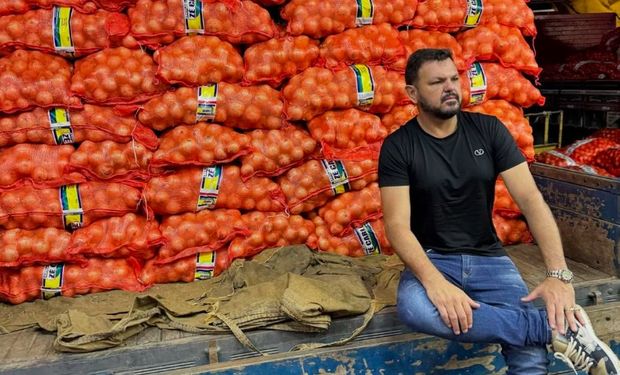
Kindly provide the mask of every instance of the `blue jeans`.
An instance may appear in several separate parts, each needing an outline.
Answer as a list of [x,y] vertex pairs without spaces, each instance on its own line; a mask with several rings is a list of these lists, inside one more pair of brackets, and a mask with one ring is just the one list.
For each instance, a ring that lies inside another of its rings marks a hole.
[[519,300],[528,294],[527,288],[513,262],[508,256],[494,257],[455,254],[445,255],[431,250],[426,253],[432,262],[446,279],[465,291],[468,296],[480,304],[479,308],[473,310],[473,326],[468,332],[457,335],[444,323],[435,307],[428,298],[424,287],[407,267],[402,274],[398,290],[397,307],[400,319],[415,331],[455,341],[474,343],[500,343],[508,368],[508,374],[546,374],[548,365],[546,345],[551,341],[551,332],[547,319],[546,311],[537,309],[530,303],[524,303]]

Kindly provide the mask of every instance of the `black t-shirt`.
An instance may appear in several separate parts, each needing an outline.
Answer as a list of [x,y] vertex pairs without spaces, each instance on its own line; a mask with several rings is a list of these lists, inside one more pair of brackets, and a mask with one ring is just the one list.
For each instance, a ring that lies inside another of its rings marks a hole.
[[476,113],[459,112],[456,132],[441,140],[425,132],[415,118],[387,137],[381,149],[379,164],[379,183],[380,187],[395,186],[409,186],[411,207],[411,230],[424,248],[445,252],[497,256],[505,254],[492,223],[492,211],[494,200],[494,187],[498,174],[525,161],[506,127],[495,117]]

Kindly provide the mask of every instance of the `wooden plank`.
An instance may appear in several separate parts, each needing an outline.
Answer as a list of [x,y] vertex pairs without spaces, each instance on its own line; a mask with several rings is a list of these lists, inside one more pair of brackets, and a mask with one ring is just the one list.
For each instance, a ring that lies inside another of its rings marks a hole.
[[616,179],[592,175],[576,171],[535,162],[530,167],[532,174],[537,177],[546,177],[551,179],[558,180],[592,188],[609,192],[616,195],[620,194],[620,181]]
[[599,177],[538,164],[531,167],[536,182],[545,200],[549,205],[556,219],[561,235],[566,256],[572,259],[609,274],[620,278],[620,181]]
[[619,262],[620,252],[620,225],[616,225],[563,209],[551,206],[552,213],[553,212],[559,227],[566,256],[578,262],[581,262],[591,267],[606,273],[620,277],[620,266]]
[[[408,333],[395,336],[373,339],[352,343],[339,347],[331,347],[272,355],[211,364],[171,372],[170,375],[197,374],[235,375],[244,373],[270,374],[274,375],[295,373],[314,374],[427,374],[432,373],[453,374],[470,374],[479,375],[493,373],[506,373],[506,368],[498,345],[471,344],[454,342],[415,333]],[[615,353],[620,353],[620,345],[617,341],[620,333],[620,302],[606,305],[589,307],[586,310],[597,334],[607,342]],[[550,364],[548,368],[550,374],[568,374],[568,367],[549,353]]]
[[620,302],[617,303],[605,304],[588,307],[586,310],[590,320],[598,336],[612,338],[616,340],[620,340]]
[[[535,286],[544,280],[546,268],[539,248],[533,244],[523,244],[519,245],[506,247],[508,253],[521,273],[524,280],[529,288]],[[573,272],[575,276],[575,287],[579,286],[580,283],[585,282],[599,280],[609,280],[615,278],[611,275],[588,266],[582,263],[567,259],[567,265]]]
[[578,185],[570,182],[552,179],[535,175],[534,177],[538,187],[543,195],[546,202],[551,206],[569,210],[593,218],[599,219],[613,224],[620,225],[620,189],[614,194],[604,190]]

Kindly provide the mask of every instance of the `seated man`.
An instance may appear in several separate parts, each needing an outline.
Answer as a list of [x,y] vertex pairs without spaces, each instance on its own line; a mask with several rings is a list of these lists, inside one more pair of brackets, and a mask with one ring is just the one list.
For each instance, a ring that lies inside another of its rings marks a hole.
[[[536,186],[525,160],[505,126],[496,117],[460,111],[461,95],[459,76],[449,50],[421,49],[409,56],[405,76],[408,95],[418,107],[419,114],[387,138],[382,146],[379,164],[379,179],[387,237],[406,266],[399,285],[397,306],[400,318],[415,331],[463,342],[500,343],[510,374],[547,374],[547,345],[551,344],[557,356],[575,369],[589,370],[591,374],[620,374],[618,359],[607,345],[597,338],[585,312],[576,305],[571,272],[567,269],[558,229],[551,213]],[[492,221],[495,182],[499,174],[522,211],[541,250],[547,269],[547,278],[529,294],[520,274],[498,240]],[[531,302],[539,297],[545,301],[546,309],[535,309]]]

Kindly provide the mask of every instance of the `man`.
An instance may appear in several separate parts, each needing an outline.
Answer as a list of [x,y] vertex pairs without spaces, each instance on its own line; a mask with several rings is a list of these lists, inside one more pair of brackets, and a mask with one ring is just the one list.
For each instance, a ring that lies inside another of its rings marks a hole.
[[[546,344],[551,344],[557,356],[574,368],[588,370],[593,374],[620,374],[620,367],[613,352],[596,337],[586,314],[576,305],[571,273],[567,269],[557,226],[530,173],[526,162],[506,128],[495,117],[460,111],[461,95],[459,76],[449,50],[423,49],[411,54],[406,67],[406,91],[418,108],[419,114],[385,140],[381,150],[379,172],[384,218],[388,239],[406,266],[398,290],[398,309],[400,318],[414,330],[452,340],[467,342],[500,343],[510,374],[547,374]],[[548,271],[546,279],[529,294],[520,275],[498,240],[491,218],[495,180],[499,173],[527,220],[530,229],[540,248]],[[542,297],[547,310],[534,308],[531,301]]]

